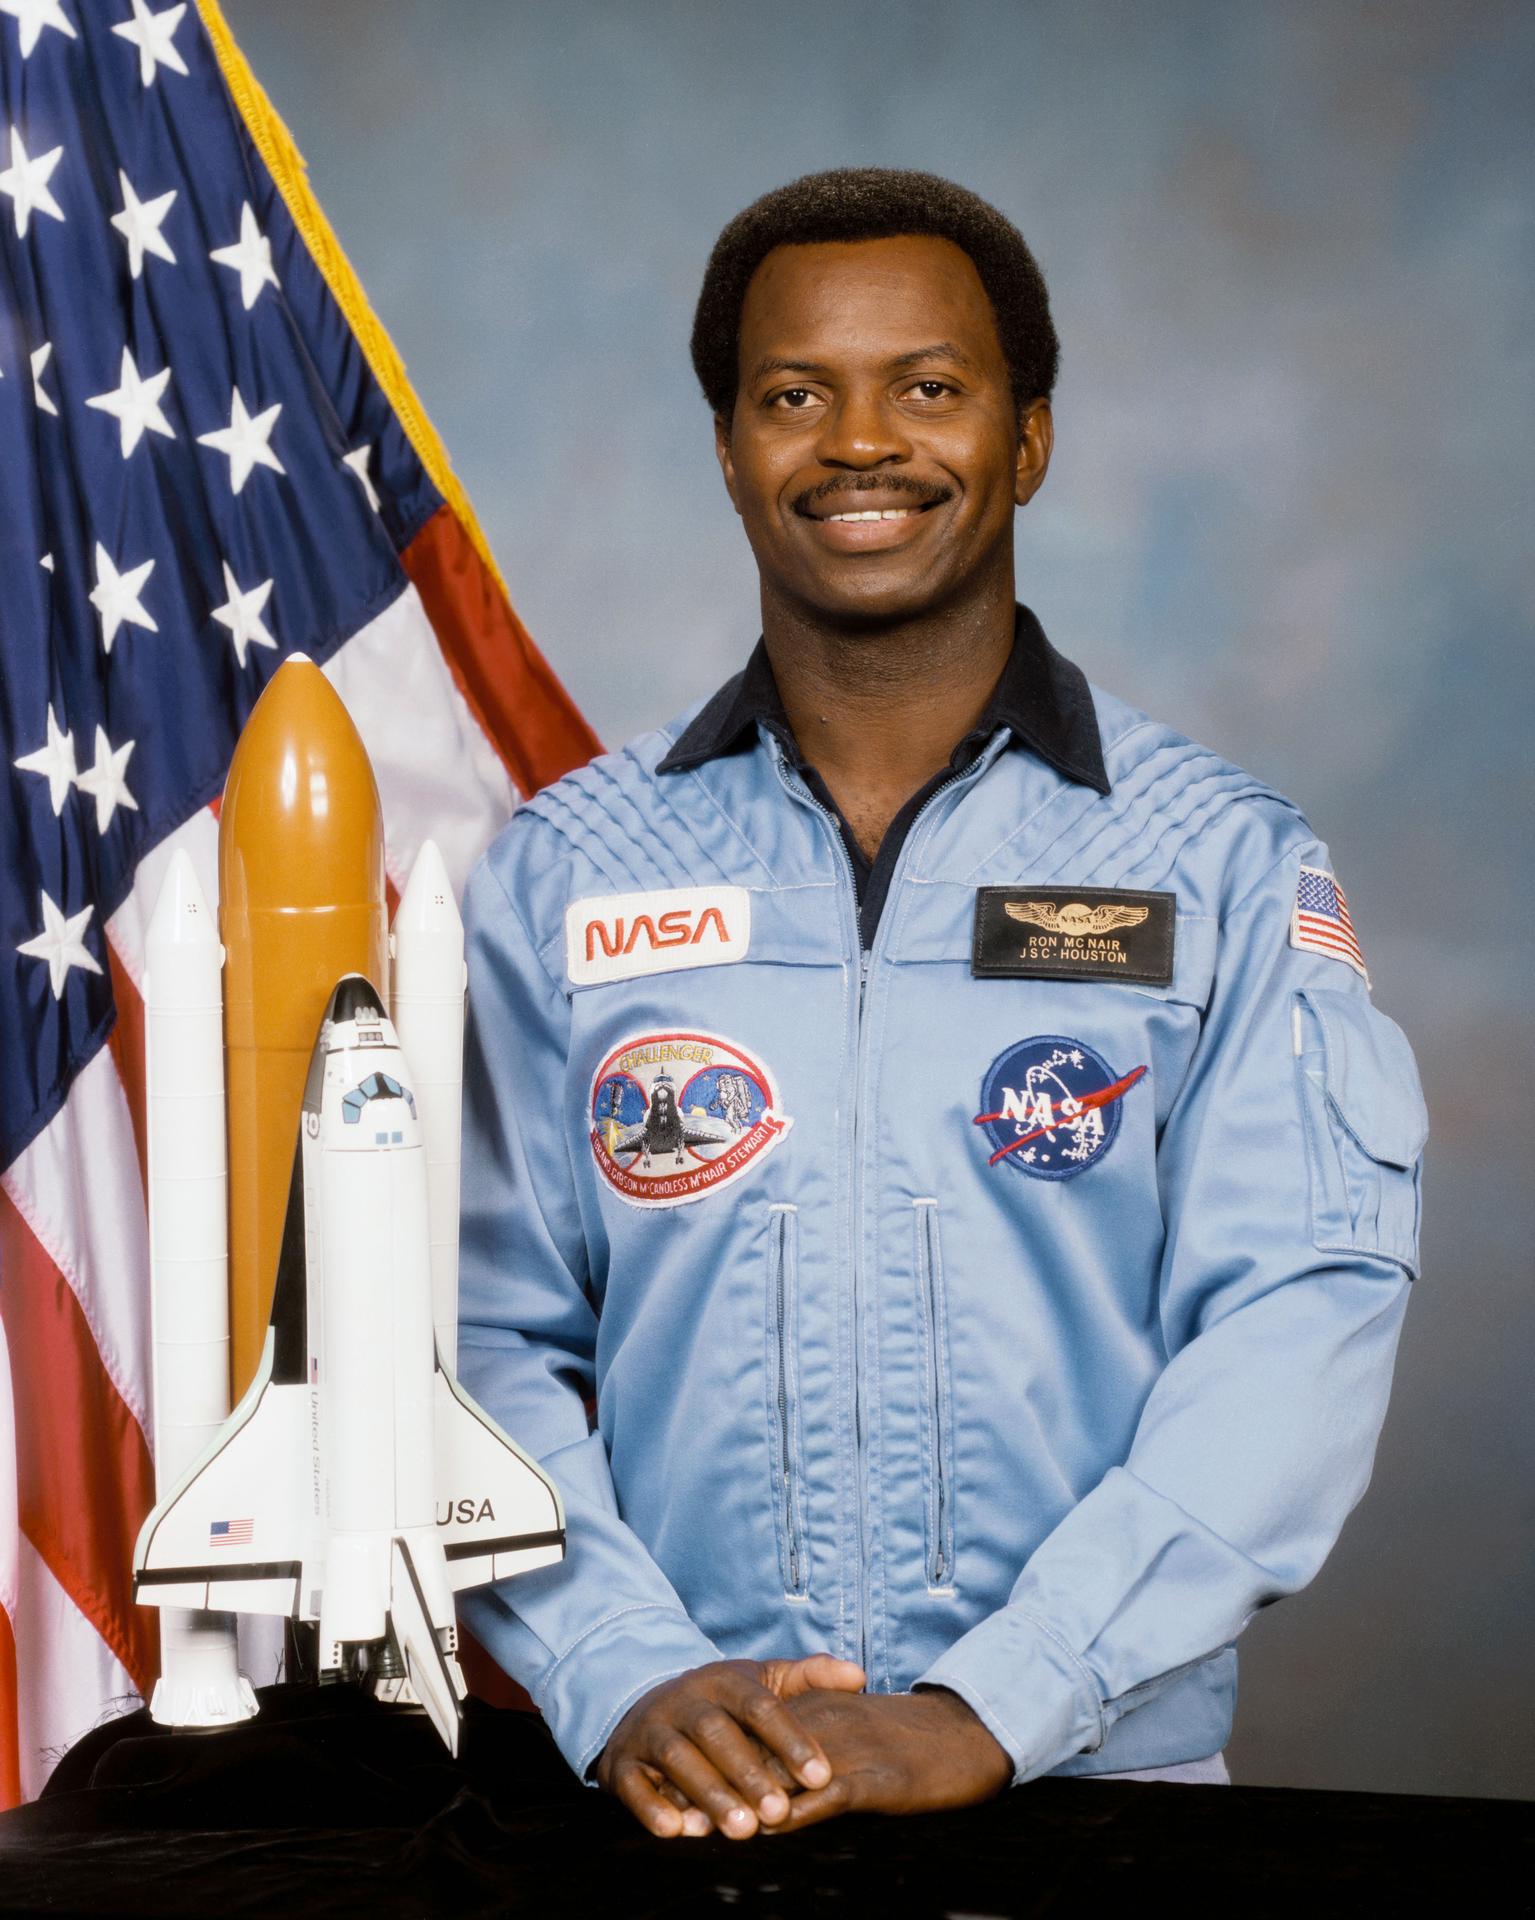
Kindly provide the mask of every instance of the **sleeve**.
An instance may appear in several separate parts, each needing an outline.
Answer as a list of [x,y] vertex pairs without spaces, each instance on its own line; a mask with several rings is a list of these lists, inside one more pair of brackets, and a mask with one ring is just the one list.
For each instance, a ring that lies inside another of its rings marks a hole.
[[590,1428],[586,1407],[594,1390],[597,1317],[588,1289],[587,1253],[563,1115],[570,1012],[498,878],[482,861],[465,896],[468,988],[462,1177],[459,1369],[467,1390],[554,1479],[566,1508],[566,1556],[562,1563],[460,1595],[460,1612],[483,1646],[531,1694],[573,1770],[583,1779],[623,1713],[643,1694],[669,1677],[723,1657],[689,1618],[673,1588],[619,1513],[603,1438]]
[[1344,961],[1290,945],[1299,865],[1327,866],[1316,845],[1289,853],[1225,918],[1218,974],[1199,1044],[1158,1146],[1158,1175],[1166,1232],[1159,1307],[1167,1362],[1146,1401],[1128,1457],[1079,1502],[1029,1559],[1006,1604],[959,1639],[917,1683],[947,1687],[962,1696],[1012,1756],[1018,1783],[1101,1746],[1113,1726],[1233,1640],[1259,1608],[1311,1581],[1367,1484],[1384,1411],[1407,1291],[1417,1266],[1419,1160],[1428,1125],[1411,1051],[1399,1028],[1371,1006],[1365,981]]

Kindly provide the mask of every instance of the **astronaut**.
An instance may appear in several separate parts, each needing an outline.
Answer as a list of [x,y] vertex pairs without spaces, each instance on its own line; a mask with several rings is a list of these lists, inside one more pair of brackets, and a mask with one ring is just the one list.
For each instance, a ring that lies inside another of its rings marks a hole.
[[[614,1792],[654,1834],[794,1828],[855,1808],[897,1812],[966,1804],[1046,1774],[1221,1780],[1246,1621],[1314,1576],[1367,1482],[1417,1254],[1424,1109],[1407,1041],[1371,1001],[1364,953],[1329,853],[1294,804],[1088,681],[1015,600],[1014,521],[1048,471],[1057,344],[1043,279],[1019,232],[993,207],[933,176],[868,169],[811,176],[760,200],[724,229],[705,274],[692,342],[724,480],[759,567],[763,637],[741,673],[699,707],[529,801],[471,879],[460,1364],[466,1386],[557,1482],[568,1514],[565,1564],[466,1598],[468,1623],[533,1697],[576,1773]],[[607,1116],[615,1071],[648,1088],[647,1154],[673,1136],[659,1076],[717,1074],[754,1085],[755,1125],[720,1129],[684,1172],[630,1166]],[[652,959],[588,951],[579,929],[595,913],[656,929]],[[528,1125],[520,1088],[559,1087],[561,1128]]]

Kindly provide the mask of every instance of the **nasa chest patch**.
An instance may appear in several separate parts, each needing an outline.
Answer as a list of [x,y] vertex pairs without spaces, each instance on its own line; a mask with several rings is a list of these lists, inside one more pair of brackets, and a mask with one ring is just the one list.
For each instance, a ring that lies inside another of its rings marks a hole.
[[641,1207],[671,1207],[700,1199],[732,1184],[786,1135],[793,1121],[780,1112],[777,1085],[769,1069],[739,1046],[712,1033],[682,1030],[635,1034],[613,1049],[595,1072],[591,1092],[591,1149],[599,1173],[626,1202]]
[[991,1148],[988,1166],[1004,1165],[1035,1178],[1061,1181],[1083,1172],[1110,1152],[1121,1126],[1123,1099],[1148,1072],[1144,1064],[1121,1074],[1092,1048],[1070,1037],[1047,1035],[1016,1042],[994,1061],[982,1084],[981,1110],[974,1119]]
[[1172,982],[1176,897],[1172,892],[1049,886],[1045,887],[982,887],[977,890],[972,949],[972,972],[976,977],[1053,978],[1084,981],[1115,980],[1138,985],[1168,985]]
[[572,985],[583,986],[677,970],[739,962],[746,957],[750,942],[751,902],[749,891],[737,885],[677,888],[583,898],[570,903],[565,914],[566,970]]

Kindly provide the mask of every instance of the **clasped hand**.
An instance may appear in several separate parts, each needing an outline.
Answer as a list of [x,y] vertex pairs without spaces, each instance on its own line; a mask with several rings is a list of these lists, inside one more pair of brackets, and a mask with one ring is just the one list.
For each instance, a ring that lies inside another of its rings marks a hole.
[[596,1779],[659,1838],[704,1834],[714,1828],[734,1839],[747,1839],[760,1830],[788,1832],[849,1811],[904,1813],[970,1805],[1002,1791],[1013,1773],[1010,1758],[963,1699],[941,1687],[899,1695],[866,1695],[864,1674],[855,1664],[823,1654],[797,1660],[716,1662],[663,1683],[642,1697],[620,1722],[597,1763]]

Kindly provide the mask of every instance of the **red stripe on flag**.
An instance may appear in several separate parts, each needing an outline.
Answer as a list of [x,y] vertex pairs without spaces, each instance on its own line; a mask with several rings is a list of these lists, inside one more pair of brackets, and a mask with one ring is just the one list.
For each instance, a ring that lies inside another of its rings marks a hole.
[[109,972],[117,1018],[109,1039],[109,1046],[123,1086],[133,1130],[141,1176],[147,1194],[147,1137],[144,1008],[137,988],[126,971],[110,939],[106,943]]
[[400,555],[405,572],[416,587],[450,669],[472,712],[497,750],[522,795],[529,796],[600,751],[600,744],[526,631],[450,507],[444,503]]
[[16,1651],[12,1623],[4,1608],[0,1606],[0,1811],[20,1805],[23,1797],[20,1769]]
[[131,1556],[139,1527],[153,1500],[153,1467],[141,1429],[102,1367],[95,1341],[73,1292],[41,1247],[7,1195],[0,1193],[0,1310],[9,1347],[16,1410],[18,1507],[22,1530],[71,1599],[146,1695],[158,1668],[156,1631],[150,1611],[134,1605],[131,1590]]

